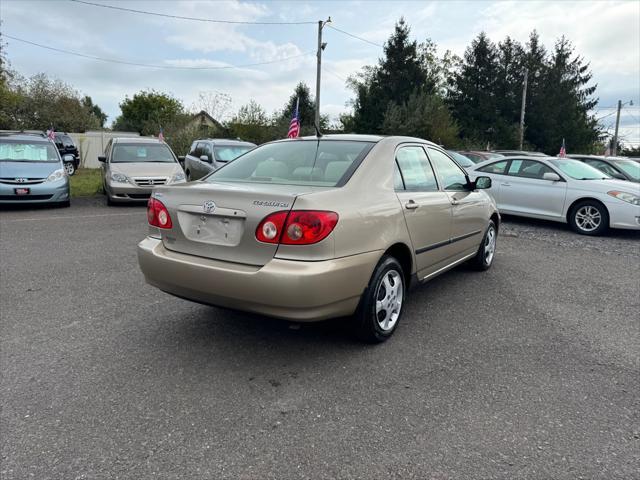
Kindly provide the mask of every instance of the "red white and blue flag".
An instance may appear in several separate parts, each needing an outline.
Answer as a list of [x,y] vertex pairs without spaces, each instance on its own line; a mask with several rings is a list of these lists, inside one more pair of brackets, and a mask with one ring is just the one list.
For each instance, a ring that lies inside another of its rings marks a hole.
[[289,138],[298,138],[300,133],[299,107],[299,99],[297,99],[295,112],[291,120],[287,136]]
[[52,127],[48,130],[47,131],[47,136],[50,140],[55,141],[55,132],[53,126],[50,126]]
[[565,140],[563,137],[562,145],[559,152],[558,157],[563,158],[567,157],[566,156],[566,149],[565,144]]
[[158,140],[162,142],[163,141],[164,141],[163,129],[161,127],[158,135]]

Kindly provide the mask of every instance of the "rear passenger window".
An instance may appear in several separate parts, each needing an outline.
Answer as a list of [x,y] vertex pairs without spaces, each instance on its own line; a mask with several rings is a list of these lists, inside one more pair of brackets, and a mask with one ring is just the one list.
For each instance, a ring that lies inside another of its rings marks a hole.
[[554,173],[553,170],[540,162],[529,160],[513,160],[509,169],[508,175],[534,179],[543,179],[543,175],[546,173]]
[[399,148],[396,154],[396,158],[404,183],[405,190],[422,191],[437,191],[438,187],[434,172],[423,148],[418,146],[408,146]]
[[504,174],[508,163],[508,159],[504,161],[501,161],[489,164],[477,170],[486,173],[500,174]]

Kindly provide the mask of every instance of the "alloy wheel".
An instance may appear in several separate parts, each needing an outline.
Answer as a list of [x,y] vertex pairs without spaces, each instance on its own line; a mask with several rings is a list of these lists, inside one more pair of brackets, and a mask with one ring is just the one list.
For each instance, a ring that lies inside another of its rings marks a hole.
[[376,295],[375,311],[378,324],[383,331],[389,331],[393,329],[399,318],[403,300],[403,282],[401,274],[397,271],[392,269],[385,273],[378,285]]
[[575,222],[578,228],[586,232],[590,232],[594,231],[600,227],[602,220],[601,212],[595,207],[591,205],[584,205],[577,210],[575,214]]
[[491,225],[488,230],[486,236],[484,246],[484,260],[486,265],[490,265],[493,259],[495,253],[496,245],[496,229]]
[[68,162],[64,164],[64,168],[68,176],[69,175],[70,176],[74,174],[75,172],[75,167],[73,163],[69,162]]

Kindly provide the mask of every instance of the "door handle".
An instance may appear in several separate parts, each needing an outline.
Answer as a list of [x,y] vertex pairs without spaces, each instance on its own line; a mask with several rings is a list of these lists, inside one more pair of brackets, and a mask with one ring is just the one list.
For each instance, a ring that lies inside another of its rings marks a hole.
[[512,185],[509,183],[501,183],[502,186],[505,186],[508,187]]
[[405,204],[405,208],[409,210],[413,210],[418,208],[420,206],[412,200],[411,200]]
[[459,203],[459,201],[455,199],[452,199],[451,202],[452,205],[458,205]]

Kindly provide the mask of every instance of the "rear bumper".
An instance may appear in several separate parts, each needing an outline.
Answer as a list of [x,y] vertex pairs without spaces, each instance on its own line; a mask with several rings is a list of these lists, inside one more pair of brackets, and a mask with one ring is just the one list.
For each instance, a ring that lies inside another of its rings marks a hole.
[[615,202],[608,202],[606,206],[608,210],[610,218],[610,226],[613,228],[637,230],[640,230],[640,206],[621,201],[617,201]]
[[207,259],[178,253],[165,249],[160,239],[148,237],[138,244],[138,258],[140,267],[148,283],[168,293],[197,302],[297,321],[316,321],[330,318],[350,315],[355,312],[361,296],[382,253],[378,251],[325,261],[309,262],[274,259],[262,267],[244,265]]
[[[51,203],[66,202],[70,200],[69,183],[67,177],[54,182],[45,182],[38,184],[8,184],[0,183],[0,204],[32,204]],[[20,187],[30,188],[30,193],[26,195],[15,195],[15,189]]]

